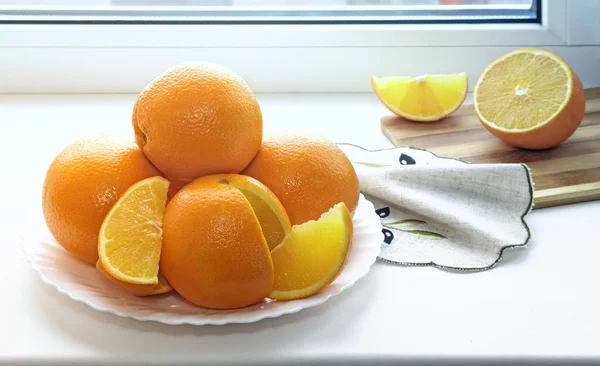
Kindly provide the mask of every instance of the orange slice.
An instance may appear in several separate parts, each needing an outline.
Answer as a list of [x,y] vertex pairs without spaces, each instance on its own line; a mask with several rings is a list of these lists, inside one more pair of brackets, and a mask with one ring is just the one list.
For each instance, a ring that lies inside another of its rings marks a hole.
[[543,149],[556,146],[571,136],[580,124],[585,113],[585,98],[582,84],[575,72],[556,54],[541,49],[517,49],[502,56],[490,64],[483,72],[477,82],[473,94],[473,101],[476,113],[485,128],[497,137],[509,144],[530,149]]
[[350,214],[345,204],[341,202],[322,215],[317,221],[309,221],[303,224],[294,226],[292,230],[278,246],[271,252],[274,268],[274,285],[269,297],[278,300],[288,300],[301,298],[313,295],[332,282],[337,276],[344,264],[351,244],[353,227]]
[[257,180],[248,176],[240,175],[231,175],[226,178],[228,183],[240,191],[250,204],[257,218],[269,248],[271,250],[281,243],[284,238],[291,230],[290,220],[283,206],[277,197],[263,184]]
[[379,99],[392,113],[409,120],[423,122],[437,121],[446,117],[457,110],[464,103],[468,90],[468,79],[465,73],[428,75],[417,77],[398,76],[400,77],[371,78],[371,87]]
[[146,285],[158,285],[159,262],[162,242],[162,223],[169,185],[169,181],[159,176],[145,179],[133,185],[123,194],[112,208],[104,220],[99,233],[98,255],[103,268],[115,279],[128,283]]
[[100,260],[98,260],[96,264],[97,270],[106,278],[118,286],[122,288],[136,296],[148,296],[167,293],[173,290],[172,286],[168,282],[162,273],[158,272],[158,283],[155,285],[147,285],[133,284],[117,280],[108,273],[104,268]]

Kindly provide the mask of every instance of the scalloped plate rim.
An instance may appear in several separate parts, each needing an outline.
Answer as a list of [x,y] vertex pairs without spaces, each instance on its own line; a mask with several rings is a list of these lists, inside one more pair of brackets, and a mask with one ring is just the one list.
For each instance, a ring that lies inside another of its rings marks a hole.
[[[350,281],[328,292],[320,292],[310,297],[284,302],[288,304],[295,304],[296,306],[291,305],[270,311],[259,312],[253,316],[244,317],[242,311],[221,316],[217,315],[206,315],[206,319],[188,318],[182,315],[179,319],[167,318],[161,318],[154,315],[148,315],[140,316],[104,306],[99,306],[82,296],[78,296],[67,290],[60,284],[47,278],[40,266],[30,257],[39,253],[31,253],[26,247],[27,235],[21,234],[21,248],[22,252],[34,271],[38,273],[43,283],[52,287],[75,302],[82,303],[100,312],[113,314],[122,318],[131,318],[140,321],[152,321],[170,325],[218,325],[235,324],[254,323],[263,319],[274,318],[289,314],[293,314],[305,309],[315,307],[324,303],[331,298],[350,288],[369,273],[373,264],[377,262],[379,250],[369,260],[364,262],[355,270],[355,274]],[[381,224],[373,204],[360,193],[359,205],[366,206],[362,209],[372,212],[372,225],[376,221],[379,228],[377,232],[381,232]],[[382,242],[381,238],[378,242],[377,249]]]

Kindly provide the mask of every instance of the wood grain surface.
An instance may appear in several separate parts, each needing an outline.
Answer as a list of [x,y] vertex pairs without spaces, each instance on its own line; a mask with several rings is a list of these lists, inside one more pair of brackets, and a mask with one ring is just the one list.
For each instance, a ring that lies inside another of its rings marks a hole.
[[536,208],[547,207],[600,199],[600,88],[586,89],[586,115],[581,125],[571,137],[560,145],[551,149],[536,151],[522,149],[508,145],[492,135],[482,126],[476,116],[472,105],[465,105],[452,115],[444,120],[433,123],[421,123],[409,121],[395,116],[386,116],[381,119],[381,127],[383,132],[396,147],[416,147],[426,149],[438,155],[456,158],[473,163],[525,163],[531,170],[535,188],[534,200]]

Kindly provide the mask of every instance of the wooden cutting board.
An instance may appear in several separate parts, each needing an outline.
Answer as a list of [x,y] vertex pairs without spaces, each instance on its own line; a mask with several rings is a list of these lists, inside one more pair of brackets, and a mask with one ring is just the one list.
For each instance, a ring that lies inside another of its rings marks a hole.
[[600,199],[600,88],[586,89],[586,115],[581,125],[571,137],[560,145],[551,149],[540,151],[525,150],[507,145],[489,133],[481,124],[476,116],[472,105],[465,105],[449,117],[444,120],[433,123],[421,123],[409,121],[395,116],[386,116],[381,119],[381,127],[383,132],[396,147],[416,147],[428,150],[440,156],[451,157],[474,163],[526,163],[531,170],[535,187],[534,200],[536,208],[548,207]]

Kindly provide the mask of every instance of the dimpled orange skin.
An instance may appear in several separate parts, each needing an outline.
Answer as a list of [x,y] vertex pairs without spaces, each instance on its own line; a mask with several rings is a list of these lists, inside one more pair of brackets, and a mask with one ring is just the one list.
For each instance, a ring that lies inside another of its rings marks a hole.
[[163,239],[160,264],[161,270],[173,288],[187,300],[199,306],[216,309],[230,309],[244,307],[262,301],[269,293],[274,281],[273,265],[268,247],[253,209],[240,191],[226,183],[228,175],[213,175],[200,178],[182,188],[167,205],[163,221]]
[[259,104],[251,90],[242,78],[230,70],[217,64],[196,62],[179,64],[168,70],[153,81],[140,93],[135,103],[132,119],[137,144],[141,147],[151,162],[169,178],[190,181],[201,176],[217,173],[238,173],[252,160],[260,145],[262,137],[262,115]]
[[169,177],[166,177],[170,182],[169,188],[167,196],[168,201],[172,199],[179,190],[185,186],[185,185],[190,183],[192,181],[186,181],[175,179],[169,179]]
[[149,161],[136,144],[127,140],[110,136],[91,136],[78,139],[63,150],[50,165],[45,178],[42,196],[43,212],[48,228],[55,238],[68,252],[89,263],[95,265],[98,259],[98,236],[101,225],[105,217],[121,195],[133,184],[143,179],[161,174]]
[[307,221],[317,219],[336,204],[343,201],[352,215],[357,205],[360,195],[358,178],[352,164],[340,148],[333,142],[321,136],[314,134],[275,134],[270,136],[266,136],[257,155],[242,174],[251,176],[266,185],[280,200],[287,212],[292,225],[302,224]]

